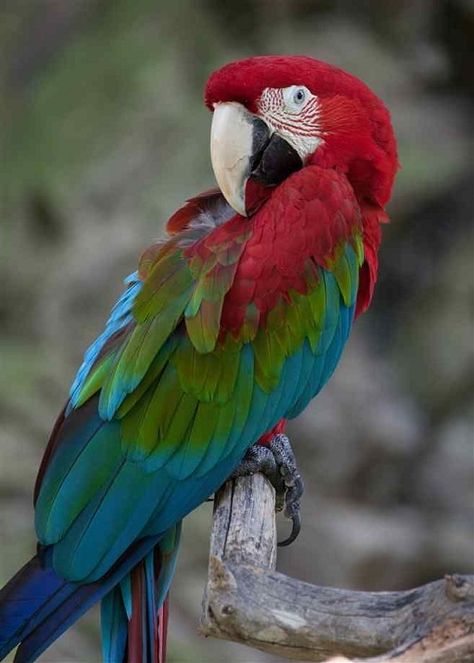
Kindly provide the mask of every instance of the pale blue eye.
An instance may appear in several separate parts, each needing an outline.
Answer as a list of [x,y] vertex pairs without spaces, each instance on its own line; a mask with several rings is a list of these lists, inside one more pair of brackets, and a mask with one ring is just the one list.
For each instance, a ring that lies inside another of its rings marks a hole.
[[304,88],[299,88],[294,92],[293,99],[294,104],[299,105],[303,104],[306,98],[306,92]]
[[305,86],[299,85],[295,85],[283,89],[283,96],[285,111],[292,113],[299,113],[306,105],[312,96],[310,91]]

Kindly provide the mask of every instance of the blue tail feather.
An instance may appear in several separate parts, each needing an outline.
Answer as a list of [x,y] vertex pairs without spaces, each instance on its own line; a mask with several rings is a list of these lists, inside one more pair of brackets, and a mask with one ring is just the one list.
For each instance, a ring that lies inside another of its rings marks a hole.
[[35,556],[18,572],[0,592],[0,661],[12,649],[17,645],[30,625],[34,625],[43,618],[44,610],[52,611],[64,595],[74,590],[73,583],[68,583],[61,578],[50,568],[44,568],[38,556]]
[[125,655],[127,644],[128,618],[120,585],[118,585],[102,599],[101,604],[102,655],[104,663],[120,663],[125,660]]
[[[101,623],[103,659],[105,663],[120,663],[127,660],[127,651],[130,646],[141,652],[142,659],[154,663],[162,663],[166,642],[166,624],[160,624],[160,610],[165,602],[175,569],[180,535],[181,524],[179,523],[165,533],[156,547],[148,553],[144,560],[128,574],[115,589],[102,599],[101,610]],[[137,572],[141,577],[138,584],[131,579],[134,575],[136,581]],[[137,617],[140,621],[138,629],[134,628]],[[138,632],[139,642],[133,642]],[[133,612],[138,606],[139,616]]]
[[21,642],[15,658],[16,663],[28,663],[36,659],[46,648],[95,603],[112,590],[131,569],[152,550],[161,537],[143,538],[129,550],[100,581],[84,584],[66,581],[58,576],[50,566],[48,550],[42,557],[34,556],[0,592],[0,660],[12,649]]
[[15,657],[15,663],[31,663],[55,640],[73,623],[93,605],[101,599],[142,559],[158,543],[158,538],[149,537],[141,540],[126,552],[106,576],[96,582],[81,585],[75,584],[75,590],[61,605],[59,609],[55,609],[52,613],[48,610],[43,621],[34,630],[28,629],[27,637],[23,639]]

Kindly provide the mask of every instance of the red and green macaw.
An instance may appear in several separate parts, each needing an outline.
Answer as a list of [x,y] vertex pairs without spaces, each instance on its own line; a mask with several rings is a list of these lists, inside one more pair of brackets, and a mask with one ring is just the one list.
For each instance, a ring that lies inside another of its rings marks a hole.
[[104,661],[157,662],[164,659],[166,627],[166,597],[174,571],[182,518],[209,497],[234,472],[253,443],[266,444],[288,419],[297,416],[321,389],[335,370],[355,318],[369,306],[377,276],[377,254],[397,164],[396,143],[386,107],[363,82],[339,69],[307,57],[262,56],[232,63],[209,76],[204,99],[212,112],[211,159],[219,188],[192,198],[167,221],[167,236],[145,251],[101,334],[87,351],[65,407],[55,424],[40,468],[35,491],[37,553],[0,592],[0,658],[20,643],[15,661],[32,661],[95,602],[101,600]]

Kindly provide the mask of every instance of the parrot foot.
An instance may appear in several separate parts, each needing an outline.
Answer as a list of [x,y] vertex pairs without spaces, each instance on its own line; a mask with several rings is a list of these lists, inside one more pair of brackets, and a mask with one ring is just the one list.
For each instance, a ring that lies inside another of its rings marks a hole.
[[260,472],[266,476],[276,491],[276,511],[284,511],[284,516],[292,521],[292,530],[288,538],[278,543],[279,546],[288,546],[297,538],[301,528],[300,507],[300,499],[304,491],[303,481],[298,470],[293,450],[289,438],[283,434],[276,434],[268,445],[263,445],[258,443],[249,448],[241,463],[232,475],[232,479]]

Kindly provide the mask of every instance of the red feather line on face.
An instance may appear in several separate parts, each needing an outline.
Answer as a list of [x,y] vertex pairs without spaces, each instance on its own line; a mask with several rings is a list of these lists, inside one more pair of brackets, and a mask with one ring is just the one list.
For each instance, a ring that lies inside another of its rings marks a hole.
[[310,98],[304,107],[298,112],[288,112],[285,107],[285,101],[282,89],[266,88],[257,103],[258,110],[258,114],[273,126],[278,131],[287,131],[296,135],[315,138],[319,137],[321,128],[320,117],[320,109],[318,101],[316,97]]

